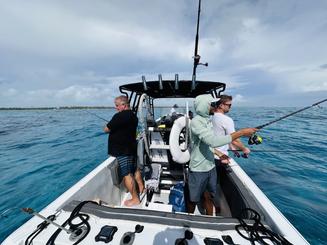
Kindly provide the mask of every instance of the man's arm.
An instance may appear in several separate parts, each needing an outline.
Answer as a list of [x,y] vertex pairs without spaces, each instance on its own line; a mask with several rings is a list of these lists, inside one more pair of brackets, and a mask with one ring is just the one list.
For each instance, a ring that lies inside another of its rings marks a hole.
[[205,123],[203,123],[200,121],[193,119],[191,123],[191,131],[193,135],[197,135],[200,140],[206,144],[211,147],[218,147],[227,144],[231,143],[232,139],[233,138],[229,135],[221,136],[215,136],[212,129],[207,127]]
[[218,156],[220,159],[221,163],[225,164],[229,164],[230,162],[230,158],[226,155],[220,151],[216,149],[214,149],[214,154]]
[[244,128],[239,130],[235,132],[234,132],[231,134],[230,134],[232,138],[232,142],[233,141],[243,136],[249,137],[257,131],[259,130],[255,128]]
[[234,140],[234,142],[233,140],[231,144],[236,147],[236,148],[241,150],[245,155],[249,155],[250,151],[251,153],[250,149],[245,146],[244,145],[239,138],[237,139]]
[[118,126],[115,125],[118,125],[117,117],[117,113],[116,113],[109,122],[105,125],[103,129],[105,133],[110,133],[110,130]]
[[103,130],[104,130],[105,133],[109,133],[110,131],[110,130],[107,125],[105,125]]
[[213,130],[209,128],[208,128],[200,122],[195,122],[193,119],[191,123],[191,128],[192,134],[197,135],[202,142],[203,140],[203,142],[211,147],[217,147],[231,143],[231,142],[240,137],[245,136],[249,137],[257,131],[259,130],[255,128],[244,128],[240,130],[224,136],[218,136],[214,135]]

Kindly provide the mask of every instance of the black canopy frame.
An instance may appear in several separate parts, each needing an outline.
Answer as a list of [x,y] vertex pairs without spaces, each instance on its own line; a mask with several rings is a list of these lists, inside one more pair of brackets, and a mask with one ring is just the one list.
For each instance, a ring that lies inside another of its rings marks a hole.
[[199,95],[204,94],[211,94],[215,99],[224,91],[226,87],[225,83],[209,81],[196,81],[195,83],[191,80],[184,80],[178,81],[177,79],[173,80],[161,80],[159,75],[159,79],[155,81],[146,81],[142,76],[143,82],[133,83],[122,85],[119,88],[120,92],[128,97],[132,110],[136,112],[140,101],[139,101],[142,94],[146,94],[149,100],[149,104],[151,108],[152,114],[154,114],[153,101],[154,99],[165,98],[194,98]]

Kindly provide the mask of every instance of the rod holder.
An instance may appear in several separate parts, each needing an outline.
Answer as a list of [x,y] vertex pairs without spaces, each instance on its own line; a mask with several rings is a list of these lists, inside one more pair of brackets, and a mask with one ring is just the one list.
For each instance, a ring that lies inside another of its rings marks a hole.
[[145,91],[147,90],[147,86],[145,76],[142,76],[143,87]]
[[70,230],[69,230],[53,221],[47,218],[35,211],[31,208],[22,208],[22,211],[38,217],[47,222],[52,224],[53,225],[69,234],[70,234],[74,233]]
[[160,73],[158,76],[159,85],[159,89],[162,90],[163,90],[162,76]]
[[175,74],[175,90],[178,90],[179,88],[179,79],[178,74]]

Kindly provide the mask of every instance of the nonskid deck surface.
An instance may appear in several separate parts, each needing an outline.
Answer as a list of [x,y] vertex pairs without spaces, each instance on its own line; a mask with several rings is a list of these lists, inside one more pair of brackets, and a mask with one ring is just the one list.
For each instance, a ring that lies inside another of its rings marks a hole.
[[[125,208],[144,209],[155,210],[159,211],[172,212],[172,205],[169,204],[169,197],[170,191],[168,190],[160,190],[160,192],[158,193],[154,193],[150,203],[149,201],[148,206],[147,205],[147,198],[146,193],[144,193],[140,194],[140,199],[141,203],[139,205],[131,206],[133,207],[128,207],[124,205],[120,206],[121,207]],[[217,195],[219,196],[220,206],[220,213],[215,213],[216,216],[227,217],[232,217],[231,212],[224,194],[219,186],[217,186]],[[123,204],[125,200],[127,200],[131,198],[131,197],[130,193],[126,193],[124,196],[122,203]],[[204,213],[199,211],[203,208],[197,206],[195,212],[196,216]]]
[[127,200],[131,198],[131,197],[130,193],[125,193],[121,206],[117,206],[115,207],[127,208],[140,209],[153,210],[157,210],[161,211],[170,212],[172,211],[172,205],[169,204],[169,190],[161,190],[160,193],[154,193],[150,202],[147,202],[147,195],[145,192],[139,195],[141,203],[137,205],[130,207],[125,206],[124,203]]

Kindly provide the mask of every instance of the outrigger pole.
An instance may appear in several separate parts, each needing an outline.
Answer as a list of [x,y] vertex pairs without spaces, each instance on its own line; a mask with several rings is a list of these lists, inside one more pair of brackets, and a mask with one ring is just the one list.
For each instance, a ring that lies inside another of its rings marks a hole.
[[261,129],[267,126],[284,119],[298,113],[308,109],[312,107],[316,106],[322,103],[327,101],[327,99],[323,99],[325,100],[322,100],[313,104],[310,106],[308,106],[298,110],[286,115],[274,120],[264,124],[256,127],[257,129]]
[[196,71],[197,67],[199,64],[201,65],[208,66],[208,63],[202,64],[204,63],[200,63],[200,60],[201,56],[198,53],[198,49],[199,31],[200,14],[201,10],[201,0],[199,0],[198,10],[197,23],[197,28],[196,33],[195,42],[194,59],[193,71],[192,78],[192,82],[195,86],[196,76]]

